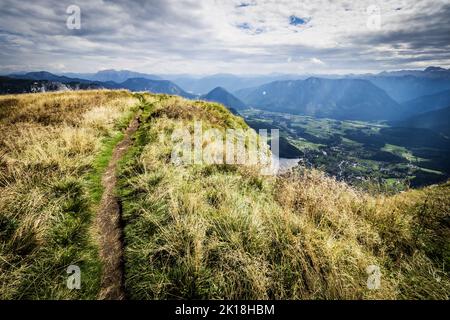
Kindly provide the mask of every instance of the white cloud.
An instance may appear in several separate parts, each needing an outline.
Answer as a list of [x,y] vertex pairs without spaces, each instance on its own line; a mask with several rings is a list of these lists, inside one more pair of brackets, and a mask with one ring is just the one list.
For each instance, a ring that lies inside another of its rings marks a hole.
[[[57,70],[61,64],[69,70],[84,72],[105,68],[128,69],[156,73],[216,73],[220,72],[249,73],[293,72],[293,63],[303,72],[312,72],[320,65],[325,72],[362,72],[378,70],[414,67],[437,63],[450,68],[448,25],[445,13],[450,13],[450,4],[441,0],[384,0],[342,1],[320,0],[315,1],[269,0],[149,0],[145,1],[133,0],[126,1],[76,0],[81,9],[81,30],[67,30],[66,25],[66,4],[56,0],[48,0],[31,3],[4,0],[0,14],[0,70],[9,70],[18,64],[35,69]],[[367,8],[375,2],[379,7],[381,24],[379,30],[369,30],[367,26]],[[305,22],[295,25],[289,23],[292,15]]]
[[323,61],[317,58],[314,57],[310,59],[311,63],[315,64],[316,65],[323,66],[326,64]]

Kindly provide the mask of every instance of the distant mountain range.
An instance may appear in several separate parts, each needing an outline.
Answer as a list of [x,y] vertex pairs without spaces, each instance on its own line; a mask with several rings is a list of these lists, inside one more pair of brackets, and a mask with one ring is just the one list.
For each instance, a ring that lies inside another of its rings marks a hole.
[[72,90],[77,90],[100,89],[105,87],[97,83],[93,82],[80,82],[76,81],[64,82],[64,83],[56,81],[44,80],[18,79],[7,77],[0,77],[0,94],[15,94],[37,92],[57,91]]
[[36,72],[31,72],[23,74],[11,74],[6,77],[17,79],[38,80],[42,80],[58,82],[64,83],[75,82],[84,83],[88,83],[92,82],[91,80],[83,79],[75,77],[69,77],[56,75],[52,73],[44,71],[40,71]]
[[439,67],[430,66],[423,70],[405,70],[386,72],[382,72],[378,74],[378,76],[391,77],[413,76],[418,77],[429,78],[450,79],[450,69],[447,69]]
[[[118,83],[110,79],[121,79],[127,76],[133,76],[140,73],[125,71],[114,71],[108,70],[99,72],[90,77],[92,79],[109,79],[107,81],[80,79],[82,78],[71,78],[66,75],[57,75],[43,71],[20,74],[14,74],[1,78],[1,82],[0,93],[17,93],[64,90],[91,89],[127,89],[131,91],[146,91],[154,93],[161,93],[181,96],[190,99],[200,98],[200,99],[222,103],[233,111],[245,108],[245,104],[226,90],[220,87],[215,88],[208,93],[202,96],[192,94],[187,92],[171,81],[165,80],[154,80],[147,78],[128,78],[122,82]],[[70,74],[76,76],[84,76],[81,74]]]
[[410,75],[406,75],[402,76],[375,76],[365,77],[364,79],[368,80],[378,87],[386,91],[389,96],[398,102],[401,103],[427,95],[435,94],[450,89],[450,78],[421,77]]
[[233,92],[245,88],[255,87],[264,84],[276,81],[285,80],[296,80],[306,78],[298,75],[274,75],[252,76],[239,76],[228,74],[219,74],[200,78],[191,77],[187,76],[183,77],[176,77],[172,79],[172,81],[191,93],[198,94],[205,94],[217,87],[220,87],[230,92]]
[[1,78],[0,93],[16,93],[40,91],[90,89],[102,88],[109,89],[122,89],[179,95],[191,99],[202,99],[221,103],[236,112],[248,107],[267,110],[339,119],[372,120],[393,120],[404,119],[422,113],[447,107],[450,103],[450,70],[438,67],[429,67],[424,70],[405,70],[375,74],[309,77],[285,74],[276,74],[257,76],[240,76],[228,74],[220,74],[204,77],[168,75],[163,76],[136,72],[127,70],[105,70],[94,73],[65,73],[59,75],[44,71],[12,74]]
[[0,93],[20,93],[44,91],[53,91],[67,89],[75,90],[80,89],[127,89],[131,91],[148,91],[154,93],[162,93],[176,95],[191,99],[197,97],[186,92],[175,84],[166,80],[152,80],[144,78],[131,78],[119,83],[112,81],[94,81],[76,78],[70,78],[66,76],[60,76],[47,72],[42,71],[40,72],[32,72],[24,74],[14,74],[7,77],[2,77],[2,85],[0,88]]
[[[438,67],[429,67],[424,70],[405,70],[390,72],[382,72],[378,74],[359,74],[341,75],[325,74],[319,75],[277,74],[263,75],[241,76],[230,74],[218,74],[202,77],[169,75],[159,76],[165,79],[172,81],[187,91],[196,94],[204,94],[219,86],[230,92],[234,92],[242,89],[260,86],[271,82],[291,80],[303,80],[312,77],[331,79],[340,79],[344,78],[373,80],[374,84],[379,84],[381,88],[391,95],[392,98],[398,102],[402,102],[416,98],[422,95],[436,93],[449,88],[450,70]],[[390,90],[392,85],[396,86]],[[398,88],[403,90],[397,92]]]
[[387,95],[383,90],[373,85],[370,81],[357,79],[332,79],[310,78],[305,80],[289,81],[277,81],[254,88],[246,89],[236,92],[237,97],[244,101],[248,106],[265,110],[328,118],[354,120],[386,120],[398,118],[402,114],[401,106]]
[[163,80],[163,79],[155,75],[148,74],[125,70],[118,71],[114,70],[103,70],[96,73],[71,73],[55,74],[45,71],[22,73],[9,74],[7,77],[18,79],[41,80],[55,81],[63,83],[72,82],[81,82],[85,83],[94,82],[99,82],[108,83],[111,87],[115,83],[117,84],[122,83],[129,79],[138,78],[152,80]]
[[127,70],[121,70],[119,71],[110,69],[112,70],[103,70],[96,73],[65,73],[61,75],[72,78],[80,78],[92,81],[96,81],[105,82],[112,81],[117,83],[121,83],[129,79],[134,78],[140,78],[152,80],[163,80],[162,78],[156,75],[136,72]]

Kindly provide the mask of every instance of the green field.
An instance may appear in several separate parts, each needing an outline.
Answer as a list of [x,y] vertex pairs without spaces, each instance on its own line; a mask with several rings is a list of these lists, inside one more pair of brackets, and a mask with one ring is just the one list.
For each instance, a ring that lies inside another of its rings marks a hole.
[[241,112],[250,126],[256,129],[265,128],[279,128],[282,139],[294,146],[299,150],[287,150],[281,145],[280,157],[299,158],[301,163],[305,166],[319,168],[340,179],[358,185],[363,185],[370,181],[400,190],[407,186],[423,186],[446,180],[449,176],[450,170],[448,165],[450,157],[450,146],[447,138],[429,130],[409,128],[397,128],[381,122],[344,121],[264,111],[253,109]]

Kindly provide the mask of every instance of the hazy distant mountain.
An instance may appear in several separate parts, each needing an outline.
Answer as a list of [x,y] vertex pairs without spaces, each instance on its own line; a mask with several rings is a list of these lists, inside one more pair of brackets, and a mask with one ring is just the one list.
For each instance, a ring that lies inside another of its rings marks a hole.
[[6,77],[2,77],[0,93],[19,93],[43,91],[71,90],[86,89],[127,89],[131,91],[148,91],[154,93],[160,93],[178,95],[188,98],[195,98],[195,96],[186,92],[175,84],[166,80],[153,80],[142,78],[132,78],[120,83],[112,81],[94,81],[83,79],[71,78],[64,76],[58,76],[48,72],[33,72],[21,75],[14,75],[15,78]]
[[162,80],[160,77],[152,74],[148,74],[142,73],[126,70],[121,70],[119,71],[110,69],[112,70],[103,70],[96,73],[66,73],[62,75],[73,78],[80,78],[89,80],[94,81],[98,81],[105,82],[112,81],[117,83],[121,83],[129,79],[134,78],[141,78],[153,80]]
[[255,76],[244,76],[229,74],[219,74],[202,77],[187,76],[171,77],[167,75],[163,77],[172,81],[189,92],[197,94],[205,94],[215,88],[220,86],[230,92],[234,92],[243,89],[255,87],[272,82],[290,80],[304,80],[310,77],[315,77],[331,79],[359,79],[370,80],[376,85],[388,93],[392,98],[398,102],[402,102],[416,98],[424,95],[436,93],[450,88],[450,69],[446,69],[438,67],[429,67],[424,70],[406,70],[387,72],[382,72],[378,74],[342,75],[308,75],[286,74],[275,74]]
[[447,69],[439,67],[430,66],[423,70],[403,70],[387,72],[385,71],[378,74],[378,76],[392,77],[411,76],[430,78],[450,79],[450,69]]
[[94,74],[91,80],[102,81],[113,81],[119,83],[121,83],[129,79],[136,78],[140,78],[152,80],[162,80],[161,78],[155,75],[136,72],[132,71],[124,70],[119,71],[113,70],[104,70],[98,72]]
[[420,77],[409,75],[395,77],[389,76],[374,76],[365,78],[380,88],[384,90],[395,100],[400,103],[401,103],[426,95],[434,94],[446,90],[450,89],[450,79],[445,78]]
[[104,87],[98,83],[92,82],[88,83],[84,82],[78,82],[74,81],[65,83],[47,80],[18,79],[14,78],[4,77],[0,77],[0,94],[14,94],[36,92],[60,91],[69,90],[99,89]]
[[368,80],[385,91],[392,98],[398,102],[401,103],[415,99],[422,96],[434,94],[446,90],[450,89],[450,69],[446,69],[432,66],[422,70],[405,70],[386,72],[382,72],[378,74],[350,75],[345,75],[344,78],[359,79]]
[[432,111],[416,115],[404,121],[396,122],[395,125],[404,127],[423,128],[430,129],[436,132],[442,133],[450,137],[450,106],[442,109]]
[[200,99],[220,103],[224,105],[233,111],[236,110],[236,111],[241,110],[247,108],[245,104],[240,100],[230,93],[223,88],[219,87],[217,87],[211,91],[207,94],[200,97]]
[[401,115],[401,106],[392,99],[381,89],[375,86],[369,81],[357,79],[332,79],[310,78],[306,80],[290,81],[277,81],[255,88],[240,90],[235,94],[250,107],[272,111],[284,112],[296,114],[341,119],[366,120],[382,120],[395,119]]
[[447,91],[440,92],[436,94],[423,96],[413,100],[402,103],[405,108],[406,112],[410,114],[424,113],[430,111],[436,110],[450,106],[450,90],[445,90]]
[[6,77],[18,79],[37,80],[43,80],[59,82],[61,83],[76,82],[85,83],[90,82],[92,81],[84,79],[76,78],[68,78],[70,77],[56,75],[52,73],[44,71],[41,71],[37,72],[32,72],[21,74],[11,74]]
[[188,98],[195,98],[195,96],[186,92],[178,86],[172,82],[167,80],[152,80],[141,78],[131,78],[119,84],[119,87],[133,91],[146,91],[154,93],[162,93],[166,94],[177,95]]
[[221,87],[230,92],[233,92],[241,89],[253,87],[279,80],[297,80],[306,78],[305,76],[293,75],[273,75],[251,76],[240,76],[228,74],[219,74],[200,78],[191,77],[187,76],[173,79],[172,81],[188,91],[197,94],[205,94],[217,87]]

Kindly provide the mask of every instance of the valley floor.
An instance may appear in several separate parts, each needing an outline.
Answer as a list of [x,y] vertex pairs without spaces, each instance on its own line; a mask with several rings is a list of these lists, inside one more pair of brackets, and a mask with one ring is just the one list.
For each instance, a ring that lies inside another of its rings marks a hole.
[[298,158],[301,165],[322,170],[338,179],[359,187],[366,188],[373,187],[373,182],[378,183],[385,190],[396,192],[404,190],[409,186],[418,187],[444,182],[450,177],[450,138],[430,130],[415,128],[394,127],[386,123],[378,122],[350,121],[319,118],[251,109],[241,111],[247,122],[255,129],[262,127],[279,129],[281,135],[285,142],[281,152],[281,156]]
[[[105,229],[94,222],[102,215],[117,215],[117,210],[103,210],[105,198],[116,198],[120,211],[123,253],[122,269],[124,298],[132,299],[449,299],[450,285],[450,183],[389,195],[381,194],[371,195],[328,177],[318,170],[301,168],[280,176],[262,176],[258,167],[237,165],[177,165],[170,161],[174,143],[171,134],[180,124],[193,131],[194,121],[201,120],[205,129],[246,129],[248,125],[221,105],[164,95],[132,94],[126,91],[88,91],[44,94],[0,96],[0,299],[89,299],[122,297],[105,295],[101,279],[111,272],[104,249]],[[70,290],[67,286],[67,268],[71,265],[79,266],[81,271],[81,290]],[[140,127],[124,131],[139,111]],[[117,176],[117,184],[105,185],[105,177]],[[204,140],[202,146],[207,147],[212,141]]]

